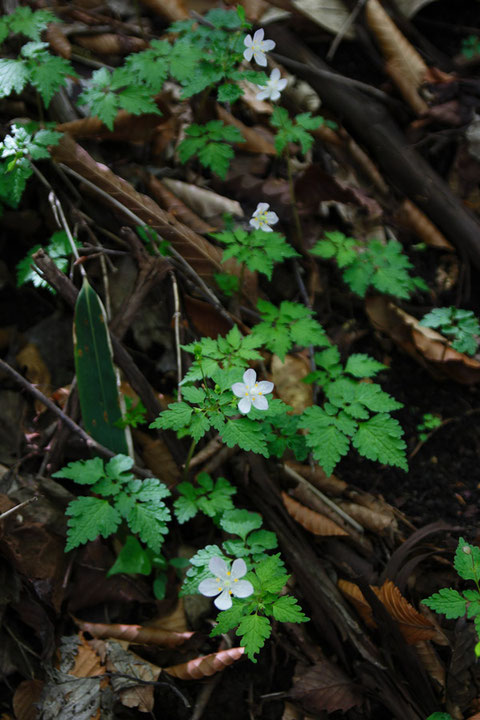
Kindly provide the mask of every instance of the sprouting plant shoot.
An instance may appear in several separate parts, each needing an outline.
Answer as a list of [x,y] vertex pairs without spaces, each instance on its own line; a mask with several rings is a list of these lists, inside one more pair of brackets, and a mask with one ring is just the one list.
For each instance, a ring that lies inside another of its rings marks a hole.
[[426,314],[420,322],[420,324],[437,330],[448,338],[453,348],[459,352],[473,356],[477,351],[478,345],[480,338],[480,325],[478,320],[472,311],[454,307],[436,308]]

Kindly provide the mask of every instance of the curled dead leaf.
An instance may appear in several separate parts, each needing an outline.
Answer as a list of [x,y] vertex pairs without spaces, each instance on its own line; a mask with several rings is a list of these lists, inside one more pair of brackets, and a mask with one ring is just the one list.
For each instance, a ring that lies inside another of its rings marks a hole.
[[450,378],[462,384],[473,384],[480,381],[480,361],[458,352],[452,348],[447,339],[434,330],[420,325],[418,320],[401,309],[392,302],[381,296],[374,296],[366,299],[366,311],[373,326],[390,336],[392,340],[424,367],[437,379]]
[[324,515],[314,511],[298,502],[282,491],[281,495],[283,503],[287,511],[300,525],[313,534],[320,536],[348,536],[348,533],[336,523]]
[[133,36],[128,36],[111,33],[104,33],[95,35],[80,35],[74,37],[75,43],[86,49],[101,55],[126,55],[144,50],[147,46],[146,40]]
[[238,146],[242,151],[254,153],[263,153],[269,155],[276,155],[277,152],[273,143],[273,136],[263,128],[261,133],[254,128],[247,126],[236,118],[230,113],[219,105],[217,105],[216,110],[218,118],[226,124],[236,127],[241,133],[245,141]]
[[44,685],[43,681],[32,679],[34,680],[25,680],[20,683],[16,689],[12,702],[16,720],[36,720],[38,717],[38,711],[37,704],[40,700]]
[[55,53],[66,59],[70,59],[72,50],[71,44],[63,32],[60,25],[57,23],[50,23],[47,27],[45,34],[45,38]]
[[340,495],[345,491],[348,486],[346,482],[336,477],[335,475],[327,476],[321,467],[317,465],[312,469],[309,465],[305,465],[293,460],[288,460],[285,464],[287,465],[307,480],[313,485],[322,491],[334,493]]
[[149,8],[157,14],[171,21],[184,20],[189,18],[189,14],[184,4],[183,0],[140,0],[144,5]]
[[163,178],[162,183],[168,187],[178,197],[187,205],[204,219],[209,219],[213,217],[228,213],[238,217],[244,217],[244,212],[239,202],[223,196],[211,190],[178,180],[167,178]]
[[412,230],[423,242],[429,246],[454,252],[454,248],[440,231],[416,205],[406,198],[402,203],[395,215],[395,219],[403,226],[405,226]]
[[215,228],[207,223],[194,212],[161,181],[156,178],[152,175],[148,175],[147,186],[149,191],[160,206],[193,230],[201,234],[212,233]]
[[180,632],[167,631],[159,628],[137,625],[130,625],[115,623],[111,624],[103,623],[92,623],[75,618],[75,622],[84,632],[88,632],[96,638],[113,638],[126,641],[137,644],[152,644],[172,648],[182,644],[194,634],[193,632]]
[[114,127],[111,132],[97,116],[81,118],[57,125],[56,129],[60,132],[68,133],[74,138],[83,138],[94,137],[99,139],[106,138],[110,140],[127,141],[131,142],[140,141],[147,141],[155,132],[159,124],[159,117],[157,114],[149,113],[138,116],[133,115],[124,110],[120,110],[117,114],[114,123]]
[[245,647],[235,647],[232,648],[196,658],[185,663],[165,668],[164,671],[174,677],[185,680],[195,680],[210,676],[224,669],[238,660],[244,655]]
[[446,685],[446,671],[445,666],[440,659],[434,647],[427,641],[421,641],[415,644],[415,649],[421,663],[429,675],[444,689]]

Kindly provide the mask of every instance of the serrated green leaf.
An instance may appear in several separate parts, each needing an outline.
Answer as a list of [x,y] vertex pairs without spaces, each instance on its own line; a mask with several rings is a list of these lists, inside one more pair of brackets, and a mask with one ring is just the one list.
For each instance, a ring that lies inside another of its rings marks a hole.
[[103,459],[96,457],[91,459],[72,462],[58,471],[52,474],[52,477],[57,477],[70,479],[81,485],[93,485],[105,475]]
[[57,18],[53,13],[48,10],[39,10],[32,12],[31,8],[27,6],[16,7],[16,10],[9,16],[9,24],[11,32],[22,34],[34,40],[38,40],[42,31],[47,27],[48,23],[58,22]]
[[179,430],[189,425],[193,411],[193,409],[186,403],[182,402],[170,403],[168,409],[162,412],[156,420],[150,424],[150,428]]
[[262,526],[262,517],[257,513],[253,513],[243,509],[234,509],[224,513],[220,519],[220,525],[225,532],[238,536],[245,540],[247,536],[252,530],[256,530]]
[[42,52],[31,61],[29,69],[30,71],[30,82],[39,92],[44,102],[46,107],[48,107],[52,98],[58,91],[62,87],[66,85],[66,79],[68,75],[77,76],[68,60],[51,54],[47,52]]
[[371,357],[365,354],[360,353],[356,354],[353,354],[349,357],[345,366],[345,373],[349,374],[357,378],[368,378],[372,377],[382,370],[387,369],[387,366]]
[[343,456],[347,454],[350,444],[350,440],[337,426],[336,418],[328,415],[323,409],[315,406],[306,409],[299,419],[299,427],[310,430],[305,439],[307,444],[312,450],[314,457],[324,469],[327,475],[331,475],[336,465]]
[[368,421],[359,421],[357,433],[352,437],[352,443],[359,453],[371,460],[399,467],[408,472],[408,466],[405,453],[406,445],[402,437],[403,431],[397,420],[385,414],[373,415]]
[[261,584],[261,588],[262,592],[269,592],[278,594],[283,588],[289,579],[289,575],[285,571],[284,566],[279,554],[268,556],[254,567],[255,574]]
[[65,511],[70,517],[68,521],[67,540],[65,551],[67,552],[81,544],[94,540],[100,535],[106,538],[117,531],[121,521],[120,513],[105,500],[92,497],[81,497],[71,502]]
[[18,59],[0,59],[0,97],[8,97],[14,90],[17,94],[21,92],[29,80],[29,71],[24,60]]
[[278,622],[291,622],[295,623],[308,622],[309,618],[303,613],[295,597],[288,595],[284,595],[275,600],[271,609],[273,616]]
[[254,421],[244,418],[239,418],[232,420],[228,420],[220,430],[220,434],[223,441],[228,447],[233,447],[237,445],[242,449],[246,451],[252,451],[268,458],[269,454],[268,448],[261,427]]
[[232,628],[237,628],[242,618],[245,614],[245,604],[234,597],[232,607],[227,610],[219,612],[217,616],[217,624],[211,631],[210,636],[213,637],[229,632]]
[[228,559],[217,545],[208,545],[196,553],[190,560],[192,567],[187,570],[185,579],[181,588],[179,595],[184,596],[190,594],[197,594],[200,582],[209,577],[211,577],[211,573],[208,567],[211,558],[215,557],[219,557],[227,561]]
[[128,525],[132,531],[137,534],[144,543],[155,553],[159,552],[164,541],[164,537],[168,532],[167,522],[170,520],[170,511],[165,506],[161,507],[150,504],[136,503],[128,514],[127,521]]
[[244,647],[246,654],[252,662],[256,663],[255,654],[264,646],[266,639],[270,638],[271,630],[271,626],[270,622],[266,617],[254,614],[241,619],[236,634],[242,638],[240,645]]
[[117,557],[116,561],[107,573],[107,577],[120,573],[149,575],[152,569],[152,565],[149,555],[134,536],[129,535],[125,543]]
[[447,619],[453,619],[463,617],[466,612],[466,600],[462,597],[458,591],[450,588],[443,588],[426,599],[422,600],[422,604],[426,605],[431,609],[439,613],[445,614]]
[[480,548],[468,543],[461,537],[458,544],[455,555],[454,564],[455,569],[461,578],[465,580],[472,580],[477,581],[480,576]]

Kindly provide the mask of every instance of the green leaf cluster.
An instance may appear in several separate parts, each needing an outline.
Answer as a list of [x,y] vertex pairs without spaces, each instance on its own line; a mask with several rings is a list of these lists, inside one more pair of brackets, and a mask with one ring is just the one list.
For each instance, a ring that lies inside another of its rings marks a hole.
[[250,271],[263,273],[271,280],[274,264],[299,255],[281,234],[273,231],[267,233],[260,229],[248,231],[238,226],[236,229],[228,230],[213,234],[213,237],[227,246],[223,253],[222,262],[235,257],[238,262],[245,265]]
[[239,143],[244,142],[244,138],[236,127],[224,124],[221,120],[211,120],[204,125],[192,124],[185,131],[187,136],[178,146],[179,157],[182,163],[187,162],[193,156],[197,157],[202,166],[210,169],[221,178],[225,179],[231,160],[234,156],[234,151],[229,143]]
[[[62,272],[66,272],[69,265],[72,249],[67,235],[65,231],[61,230],[54,233],[51,237],[48,243],[44,248],[45,251]],[[34,269],[33,255],[43,246],[36,244],[27,254],[23,259],[19,261],[16,267],[17,275],[17,288],[31,281],[35,287],[44,287],[54,294],[56,291]],[[75,241],[77,248],[79,244]]]
[[18,206],[26,186],[27,181],[33,173],[31,161],[41,160],[50,157],[49,146],[57,145],[63,135],[51,129],[44,129],[38,130],[36,122],[25,126],[12,124],[11,134],[6,135],[0,145],[0,200],[14,208]]
[[203,472],[198,474],[195,485],[189,482],[180,483],[176,488],[180,496],[175,500],[174,505],[175,512],[178,522],[182,524],[196,516],[199,511],[213,519],[218,518],[221,514],[234,509],[232,497],[237,491],[226,478],[220,477],[214,481],[209,474]]
[[69,516],[67,536],[66,552],[99,536],[108,537],[117,531],[122,521],[126,522],[130,530],[150,549],[155,553],[159,552],[165,535],[168,531],[167,524],[171,517],[170,511],[162,500],[170,495],[168,488],[156,478],[136,479],[130,471],[134,461],[126,455],[116,455],[106,464],[98,457],[90,460],[74,462],[54,473],[53,477],[69,478],[79,484],[90,486],[92,496],[80,497],[70,502],[65,514]]
[[467,59],[471,59],[475,57],[480,54],[480,38],[476,35],[470,35],[462,39],[461,50],[462,55]]
[[120,108],[137,116],[146,113],[162,114],[151,96],[153,92],[150,87],[138,81],[138,73],[132,72],[132,67],[121,67],[110,72],[105,67],[93,72],[88,88],[78,97],[78,104],[87,106],[91,114],[97,116],[109,129],[113,130],[115,118]]
[[215,339],[203,336],[200,341],[191,343],[187,345],[183,345],[182,349],[194,355],[195,359],[181,383],[188,383],[198,380],[210,378],[220,369],[228,370],[246,368],[253,362],[261,360],[262,356],[257,349],[262,344],[261,339],[253,334],[243,336],[237,326],[234,326],[225,337],[219,336]]
[[266,84],[267,78],[265,73],[239,69],[242,62],[244,31],[251,27],[238,11],[218,9],[209,10],[204,16],[205,24],[198,24],[191,20],[179,21],[170,26],[169,30],[177,35],[178,39],[175,43],[172,50],[170,71],[172,76],[182,84],[182,98],[186,99],[205,90],[211,86],[217,86],[217,98],[219,102],[233,103],[245,93],[238,83],[247,80],[262,85]]
[[312,254],[327,259],[333,258],[342,270],[342,277],[354,293],[364,297],[368,289],[372,287],[383,293],[406,299],[417,290],[426,290],[427,286],[421,278],[411,276],[408,271],[413,267],[407,256],[403,252],[401,244],[393,239],[385,243],[377,239],[372,239],[362,243],[346,236],[342,232],[326,232],[324,238],[318,242],[311,250]]
[[287,148],[289,143],[299,143],[303,154],[306,154],[313,144],[314,139],[310,132],[316,129],[324,123],[324,119],[320,116],[314,117],[308,112],[299,114],[292,120],[285,108],[276,106],[273,111],[270,122],[273,127],[277,129],[274,143],[277,151],[280,155]]
[[21,34],[34,41],[38,41],[42,32],[46,28],[49,23],[58,22],[58,18],[49,10],[42,10],[32,11],[30,7],[26,6],[19,6],[11,14],[0,17],[0,43],[3,43],[9,34]]
[[421,325],[431,328],[436,329],[448,338],[451,342],[452,347],[459,352],[473,356],[477,352],[478,344],[480,337],[480,327],[479,322],[473,311],[452,307],[436,308],[426,314],[420,322]]
[[123,70],[129,77],[128,85],[137,84],[148,89],[151,94],[158,94],[161,90],[165,81],[169,77],[170,61],[172,47],[168,41],[155,39],[151,41],[148,49],[137,53],[130,54],[126,59],[123,66]]
[[461,592],[451,588],[443,588],[421,602],[434,611],[445,615],[447,619],[456,619],[466,615],[468,619],[473,619],[477,634],[480,639],[480,548],[466,542],[464,538],[460,538],[455,554],[454,567],[460,577],[465,580],[471,580],[475,583],[476,589],[468,589]]
[[436,415],[429,413],[425,413],[422,418],[422,422],[417,425],[417,430],[419,433],[419,439],[423,442],[427,439],[430,432],[442,424],[442,419]]
[[20,93],[27,84],[31,84],[39,93],[47,108],[53,96],[61,87],[65,86],[67,76],[77,77],[76,73],[68,60],[51,54],[48,50],[49,44],[37,41],[32,41],[23,45],[19,56],[15,59],[6,58],[0,59],[0,97],[7,97],[13,92]]
[[337,464],[348,451],[351,445],[364,457],[408,470],[403,431],[397,420],[390,416],[391,412],[403,406],[380,388],[377,383],[363,382],[358,378],[371,378],[386,366],[363,354],[352,354],[343,368],[338,349],[332,346],[314,355],[318,370],[307,376],[306,381],[321,383],[325,399],[324,405],[307,408],[299,418],[299,427],[309,430],[305,440],[313,455],[329,476]]
[[129,396],[124,396],[125,408],[125,413],[122,419],[117,422],[117,426],[123,428],[129,426],[135,428],[139,425],[145,424],[146,420],[147,410],[140,399],[135,400]]
[[284,301],[278,307],[267,301],[260,299],[257,304],[262,320],[253,329],[253,335],[259,338],[267,349],[278,356],[283,361],[287,353],[296,345],[301,347],[316,346],[324,346],[330,344],[323,328],[313,316],[312,311],[300,303]]

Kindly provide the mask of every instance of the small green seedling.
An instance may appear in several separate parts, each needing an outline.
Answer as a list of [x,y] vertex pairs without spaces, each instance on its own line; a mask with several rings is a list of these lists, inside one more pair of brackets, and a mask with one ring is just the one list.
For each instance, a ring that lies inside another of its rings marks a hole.
[[472,311],[458,308],[452,307],[437,308],[426,314],[420,322],[420,324],[437,330],[448,338],[453,348],[459,352],[472,356],[477,352],[478,345],[480,337],[480,327],[479,322]]
[[422,422],[417,425],[417,430],[419,434],[419,441],[424,442],[428,439],[430,432],[437,428],[442,424],[442,420],[439,416],[429,413],[425,413],[422,418]]
[[461,52],[464,57],[469,60],[479,55],[480,55],[480,38],[476,35],[470,35],[462,40],[461,48]]

